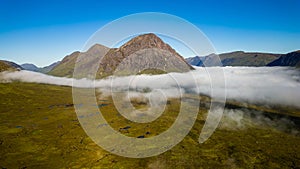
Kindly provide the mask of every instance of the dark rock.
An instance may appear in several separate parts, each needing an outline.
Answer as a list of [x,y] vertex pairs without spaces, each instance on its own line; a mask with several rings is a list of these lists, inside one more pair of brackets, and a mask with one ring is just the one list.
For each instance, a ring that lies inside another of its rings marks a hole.
[[122,129],[128,130],[127,129],[131,128],[131,126],[127,126]]
[[107,104],[102,103],[104,104],[99,104],[98,106],[99,108],[109,105]]
[[73,107],[75,105],[73,104],[65,104],[65,107]]

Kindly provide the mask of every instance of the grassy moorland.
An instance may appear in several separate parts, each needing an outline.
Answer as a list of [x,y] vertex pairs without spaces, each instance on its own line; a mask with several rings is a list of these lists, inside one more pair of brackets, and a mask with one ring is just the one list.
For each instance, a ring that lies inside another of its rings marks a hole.
[[[0,85],[0,167],[5,168],[276,168],[296,168],[300,166],[300,138],[297,125],[291,130],[280,130],[280,128],[249,120],[243,127],[239,128],[235,121],[229,121],[225,115],[219,127],[212,136],[203,144],[198,144],[198,137],[205,120],[206,108],[201,106],[195,125],[185,139],[170,150],[158,156],[141,159],[134,159],[117,156],[110,153],[97,146],[85,133],[80,125],[73,107],[72,96],[72,88],[67,87],[39,84],[14,82]],[[178,113],[179,99],[169,99],[166,110],[160,118],[150,124],[136,124],[118,115],[111,98],[105,98],[98,98],[99,104],[104,105],[100,109],[106,119],[111,126],[125,135],[136,137],[141,136],[150,137],[158,134],[167,129],[174,121]],[[137,108],[143,108],[146,104],[132,99],[133,105]],[[245,109],[235,106],[235,109]],[[123,131],[125,126],[131,126]]]

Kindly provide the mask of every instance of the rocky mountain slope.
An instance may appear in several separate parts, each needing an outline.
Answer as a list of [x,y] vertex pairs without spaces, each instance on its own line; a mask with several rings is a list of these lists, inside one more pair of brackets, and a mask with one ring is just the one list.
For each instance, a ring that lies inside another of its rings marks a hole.
[[151,34],[143,34],[132,39],[120,47],[110,49],[104,46],[97,44],[93,46],[87,51],[82,53],[78,52],[75,52],[67,56],[56,66],[49,72],[50,75],[72,77],[75,63],[79,55],[83,55],[78,62],[82,74],[78,77],[85,77],[91,75],[93,76],[93,72],[88,71],[98,67],[96,75],[97,78],[107,77],[113,74],[124,75],[143,73],[152,73],[152,74],[168,72],[185,72],[193,69],[176,51],[154,34],[150,33]]

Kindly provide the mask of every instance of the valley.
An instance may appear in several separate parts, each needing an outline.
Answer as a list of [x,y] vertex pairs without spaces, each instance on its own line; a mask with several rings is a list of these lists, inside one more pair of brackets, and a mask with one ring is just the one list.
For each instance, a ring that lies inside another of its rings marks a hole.
[[[202,144],[198,143],[199,134],[204,123],[207,109],[204,105],[200,106],[198,117],[192,129],[184,140],[170,150],[158,156],[141,159],[132,159],[114,155],[102,149],[89,138],[81,127],[73,107],[72,96],[72,87],[66,87],[31,83],[13,82],[13,83],[0,83],[0,100],[1,107],[0,116],[0,149],[0,167],[5,168],[187,168],[246,168],[285,168],[294,168],[300,165],[299,128],[299,123],[293,124],[289,121],[282,123],[274,116],[265,116],[260,113],[260,109],[256,108],[257,113],[261,114],[256,118],[252,115],[246,116],[247,108],[240,105],[235,107],[228,105],[220,124],[211,138]],[[97,93],[98,107],[105,118],[114,129],[125,135],[132,137],[152,137],[166,130],[176,119],[178,111],[178,99],[169,99],[166,110],[161,117],[149,124],[137,124],[126,119],[118,114],[110,97],[104,97]],[[230,114],[231,110],[242,112],[243,121],[236,121]],[[145,104],[132,99],[132,104],[138,108],[143,108]],[[202,96],[203,103],[208,102],[209,98]],[[282,129],[277,125],[287,127]],[[239,103],[231,103],[236,105]]]

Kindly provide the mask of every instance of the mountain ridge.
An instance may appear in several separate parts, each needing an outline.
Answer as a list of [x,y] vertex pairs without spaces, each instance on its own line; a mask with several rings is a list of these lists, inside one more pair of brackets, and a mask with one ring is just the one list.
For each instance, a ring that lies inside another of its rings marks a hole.
[[[236,51],[225,53],[219,54],[220,59],[223,66],[252,66],[256,67],[263,66],[272,66],[270,63],[275,62],[273,66],[294,66],[300,65],[300,64],[299,60],[300,56],[299,57],[300,50],[299,50],[285,54],[266,53],[258,52],[252,52]],[[210,54],[209,56],[204,56],[200,57],[198,56],[186,58],[186,61],[190,64],[194,66],[204,66],[204,63],[209,63]],[[289,59],[287,60],[292,60],[296,63],[290,64],[285,62],[285,64],[279,64],[277,60],[291,54],[292,53],[297,53],[294,55],[289,57],[293,57],[293,59]],[[214,55],[216,54],[212,54],[210,55]]]
[[38,67],[35,65],[31,63],[25,63],[20,65],[24,70],[35,71],[33,72],[47,73],[53,69],[54,67],[60,63],[60,61],[56,61],[58,62],[55,62],[47,66],[43,67]]

